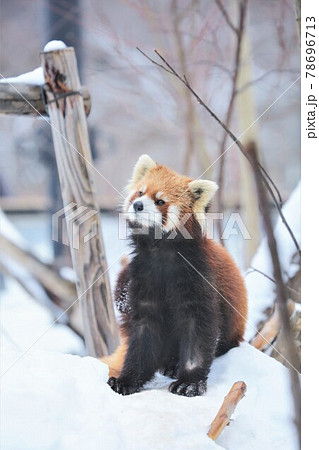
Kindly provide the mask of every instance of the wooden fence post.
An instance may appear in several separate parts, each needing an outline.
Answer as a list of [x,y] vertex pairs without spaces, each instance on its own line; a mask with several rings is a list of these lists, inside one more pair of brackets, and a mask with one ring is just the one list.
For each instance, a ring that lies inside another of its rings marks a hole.
[[[75,53],[73,47],[62,49],[41,53],[41,63],[44,71],[46,96],[53,137],[64,208],[69,207],[71,203],[78,210],[85,211],[86,219],[82,216],[75,214],[72,221],[66,220],[73,265],[77,278],[77,291],[83,316],[85,340],[89,355],[100,357],[113,352],[119,343],[118,327],[116,322],[112,300],[103,241],[92,173],[92,161],[85,113]],[[81,225],[81,235],[90,239],[76,239],[76,246],[73,241],[74,231],[78,232]]]

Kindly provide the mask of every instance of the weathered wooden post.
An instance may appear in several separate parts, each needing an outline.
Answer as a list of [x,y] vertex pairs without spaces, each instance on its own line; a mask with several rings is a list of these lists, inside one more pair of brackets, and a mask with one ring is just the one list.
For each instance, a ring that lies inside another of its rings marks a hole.
[[[44,89],[46,95],[48,112],[50,119],[64,208],[68,208],[85,210],[86,219],[75,214],[72,221],[66,220],[73,265],[77,278],[77,290],[83,316],[86,347],[90,355],[99,357],[113,352],[119,342],[118,330],[113,307],[103,241],[92,173],[93,169],[86,119],[74,48],[70,47],[41,53],[41,63],[44,71],[45,83]],[[73,238],[79,231],[81,225],[81,234],[85,239],[77,239],[75,246]]]

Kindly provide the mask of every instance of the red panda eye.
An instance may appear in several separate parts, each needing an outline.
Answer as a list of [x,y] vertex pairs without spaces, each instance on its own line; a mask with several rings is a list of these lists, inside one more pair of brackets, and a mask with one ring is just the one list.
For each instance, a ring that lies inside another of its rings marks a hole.
[[155,200],[155,204],[159,206],[161,206],[165,204],[165,201],[160,199],[159,200]]
[[139,190],[138,195],[140,198],[143,194],[143,192],[141,191],[140,192]]

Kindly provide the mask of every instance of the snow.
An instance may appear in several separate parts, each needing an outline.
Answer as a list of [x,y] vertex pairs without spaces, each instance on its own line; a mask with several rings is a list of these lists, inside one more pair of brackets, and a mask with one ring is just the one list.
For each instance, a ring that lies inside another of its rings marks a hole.
[[[207,393],[201,397],[189,398],[177,396],[168,392],[167,388],[171,380],[159,374],[139,393],[124,397],[117,394],[107,385],[108,367],[94,358],[86,356],[82,341],[63,324],[53,324],[52,314],[38,304],[13,281],[6,279],[6,290],[1,302],[2,315],[1,334],[1,381],[2,385],[1,404],[1,448],[8,450],[38,450],[107,449],[114,450],[183,449],[274,450],[278,449],[293,450],[298,448],[296,431],[293,421],[294,408],[290,391],[289,371],[282,364],[246,343],[214,361],[208,383]],[[229,425],[214,444],[207,436],[209,427],[231,386],[240,379],[247,383],[247,396],[240,401]],[[249,299],[249,323],[256,327],[266,308],[272,304],[274,299],[274,285],[257,272],[246,275]],[[107,257],[111,264],[110,277],[113,284],[121,263],[112,264],[123,252],[128,243],[116,239],[117,221],[109,219],[103,225],[106,246],[111,250]],[[298,185],[293,194],[284,207],[284,213],[296,236],[300,242],[299,206],[301,189]],[[278,220],[276,228],[281,260],[286,272],[290,266],[290,260],[295,251],[290,236]],[[264,239],[253,261],[253,266],[271,275],[271,266]],[[31,225],[27,243],[47,255],[49,250],[45,249],[50,237],[35,232]],[[9,238],[22,246],[26,243],[15,230],[6,223],[5,232]],[[254,332],[248,325],[246,337],[252,336]],[[24,216],[23,225],[25,229],[27,220]],[[293,275],[294,267],[288,275]]]
[[45,81],[44,80],[43,70],[42,67],[38,67],[32,71],[25,73],[15,77],[3,78],[0,82],[5,83],[24,83],[36,85],[43,85]]
[[[2,449],[65,449],[69,450],[106,449],[202,449],[223,448],[238,450],[256,449],[261,450],[297,449],[292,413],[293,409],[289,393],[288,370],[280,364],[247,344],[242,345],[216,360],[209,378],[207,394],[201,397],[189,398],[174,395],[168,392],[169,379],[157,374],[155,380],[149,383],[146,390],[133,395],[124,397],[112,391],[106,383],[108,371],[107,366],[93,358],[59,354],[33,349],[20,358],[21,353],[12,349],[4,353],[2,372],[8,370],[2,377],[3,388],[2,403],[3,419],[1,425]],[[233,383],[243,379],[248,387],[246,396],[238,405],[231,422],[215,444],[206,436],[210,424]]]
[[[7,257],[4,265],[12,276],[17,278],[28,290],[28,292],[44,306],[49,307],[51,311],[56,318],[62,315],[63,310],[59,306],[55,305],[49,297],[42,285],[34,278],[29,276],[31,275],[26,268],[12,260]],[[67,322],[67,316],[63,315],[59,321],[63,323]]]
[[[1,381],[2,385],[1,404],[1,448],[8,450],[46,450],[129,449],[210,449],[214,448],[234,450],[256,449],[260,450],[277,449],[293,450],[297,448],[297,440],[292,417],[293,406],[289,390],[290,383],[287,369],[278,362],[245,343],[214,361],[208,383],[208,391],[204,396],[192,398],[180,397],[168,392],[169,379],[158,374],[145,390],[131,396],[124,397],[114,393],[106,383],[108,376],[107,366],[93,358],[84,355],[83,343],[64,325],[52,325],[51,313],[37,304],[15,283],[9,280],[6,291],[7,295],[1,301],[2,314],[1,335]],[[215,445],[205,434],[234,381],[244,380],[247,385],[246,397],[239,403],[230,426],[225,429]]]
[[[1,332],[5,334],[1,338],[1,344],[13,346],[21,351],[27,350],[30,345],[37,341],[37,347],[49,350],[74,353],[84,355],[85,351],[82,340],[66,326],[62,324],[67,320],[66,316],[61,316],[63,310],[52,303],[44,289],[37,280],[31,277],[25,267],[0,252],[1,262],[9,271],[22,281],[29,291],[41,304],[36,302],[21,286],[11,279],[6,279],[4,292],[1,292]],[[1,234],[16,245],[45,260],[39,253],[37,247],[22,236],[3,212],[0,209]],[[40,234],[34,232],[34,227],[33,232],[36,241],[40,241]],[[53,315],[59,318],[59,323],[52,326],[54,319]],[[47,308],[46,304],[50,304],[50,312]],[[27,222],[24,217],[23,222]]]
[[[19,75],[15,77],[4,78],[0,80],[0,83],[23,83],[35,85],[42,85],[45,83],[43,71],[42,67],[38,67],[32,71]],[[66,44],[60,40],[52,40],[46,44],[43,50],[44,52],[48,52],[62,49],[67,48]]]
[[[260,273],[254,272],[249,269],[245,277],[249,303],[248,314],[248,323],[245,337],[248,341],[255,335],[258,324],[266,318],[265,312],[268,308],[273,306],[275,298],[275,284]],[[278,218],[275,228],[275,234],[280,260],[282,267],[284,280],[286,280],[294,275],[298,269],[298,265],[291,262],[296,252],[296,248],[283,222]],[[300,246],[301,229],[300,202],[300,182],[298,184],[283,207],[283,213]],[[273,270],[266,237],[264,237],[251,263],[251,267],[255,268],[273,278]]]
[[0,210],[0,211],[1,234],[4,236],[9,240],[22,248],[25,248],[26,244],[25,240],[23,239],[19,233],[8,219],[1,209]]
[[[44,306],[49,306],[49,307],[55,318],[60,317],[59,322],[64,324],[67,320],[67,317],[62,315],[62,309],[56,305],[52,303],[48,295],[43,287],[35,278],[31,277],[27,268],[2,253],[0,249],[0,255],[3,260],[2,263],[7,270],[21,282],[22,282],[32,296],[39,301]],[[0,210],[1,235],[11,242],[12,242],[20,248],[27,251],[31,254],[34,254],[39,257],[37,253],[19,233],[1,209]],[[26,306],[22,294],[22,302],[20,306],[22,309]],[[15,293],[11,296],[15,297]],[[2,303],[2,311],[4,305]]]
[[65,325],[61,323],[52,325],[54,322],[52,315],[48,309],[35,302],[17,283],[10,279],[6,279],[6,295],[1,295],[1,346],[3,355],[8,350],[17,350],[21,352],[27,351],[29,347],[35,344],[36,349],[85,355],[85,351],[83,343],[81,339]]
[[43,50],[44,52],[48,52],[58,50],[63,49],[67,47],[65,43],[63,41],[59,40],[53,40],[49,42],[45,45],[45,46]]

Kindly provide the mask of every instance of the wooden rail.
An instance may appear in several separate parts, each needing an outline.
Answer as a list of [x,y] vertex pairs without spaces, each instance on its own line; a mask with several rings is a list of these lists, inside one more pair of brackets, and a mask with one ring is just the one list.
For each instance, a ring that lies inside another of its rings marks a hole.
[[[11,83],[0,82],[0,114],[31,115],[40,115],[47,116],[47,112],[42,93],[42,86],[32,84],[9,82]],[[81,90],[83,97],[85,112],[88,117],[91,109],[91,102],[90,95],[86,87],[82,85]]]

